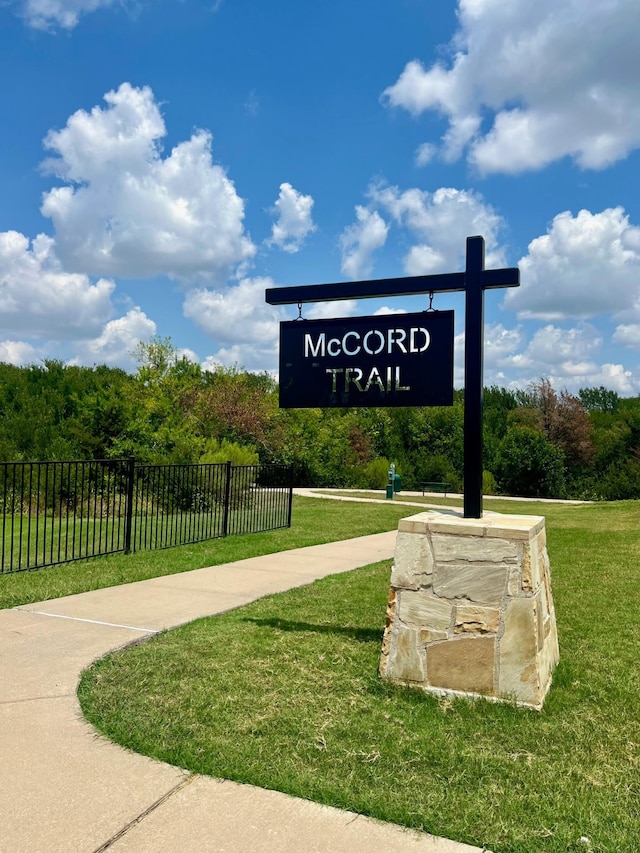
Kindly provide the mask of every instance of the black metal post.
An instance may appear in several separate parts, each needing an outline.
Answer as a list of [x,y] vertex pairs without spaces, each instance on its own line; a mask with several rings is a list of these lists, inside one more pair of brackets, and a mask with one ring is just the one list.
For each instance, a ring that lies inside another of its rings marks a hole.
[[224,507],[223,516],[223,529],[222,534],[225,538],[228,534],[229,510],[230,506],[231,484],[232,463],[229,459],[226,464],[225,477]]
[[134,491],[135,463],[135,459],[131,456],[127,461],[127,471],[126,475],[127,481],[125,519],[125,537],[124,550],[127,555],[131,552],[132,529],[133,515]]
[[293,463],[290,463],[289,468],[288,487],[289,491],[288,496],[287,521],[287,527],[291,528],[292,520],[292,513],[293,491],[294,467]]
[[484,293],[482,283],[485,244],[483,237],[468,237],[466,247],[465,354],[464,432],[464,518],[482,518],[483,432],[483,371]]

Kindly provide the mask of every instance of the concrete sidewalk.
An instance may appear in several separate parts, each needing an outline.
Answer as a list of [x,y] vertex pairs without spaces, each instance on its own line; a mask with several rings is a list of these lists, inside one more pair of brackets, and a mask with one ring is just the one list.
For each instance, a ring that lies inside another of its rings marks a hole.
[[467,853],[479,849],[414,832],[274,792],[195,775],[126,751],[102,738],[84,721],[75,695],[80,674],[93,660],[140,637],[201,617],[237,607],[264,595],[307,584],[317,578],[392,557],[396,532],[391,532],[265,556],[0,611],[0,853],[97,853],[108,850],[117,853],[183,853],[187,851],[216,851],[222,853],[362,853],[380,849],[388,853]]

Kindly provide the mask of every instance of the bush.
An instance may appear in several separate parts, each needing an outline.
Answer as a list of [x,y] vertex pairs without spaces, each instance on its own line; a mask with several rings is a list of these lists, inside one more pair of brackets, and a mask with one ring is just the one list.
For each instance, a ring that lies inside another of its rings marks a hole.
[[388,473],[390,466],[389,461],[385,458],[379,458],[373,460],[360,468],[360,475],[359,479],[362,488],[368,489],[383,490],[386,488],[388,481]]
[[451,491],[457,492],[461,490],[462,484],[451,462],[445,455],[426,455],[414,459],[414,464],[404,478],[405,488],[419,490],[424,482],[445,482],[451,485]]
[[482,491],[484,495],[495,495],[497,490],[497,486],[495,478],[493,474],[489,471],[484,470],[482,478]]
[[564,453],[549,441],[544,434],[528,426],[515,425],[510,427],[505,437],[500,443],[496,459],[495,475],[501,490],[507,494],[529,497],[562,497],[565,493]]
[[224,439],[220,442],[214,439],[209,439],[206,444],[205,451],[200,457],[199,462],[203,464],[216,464],[225,463],[229,461],[235,466],[255,465],[259,464],[259,458],[258,454],[253,447],[238,444]]

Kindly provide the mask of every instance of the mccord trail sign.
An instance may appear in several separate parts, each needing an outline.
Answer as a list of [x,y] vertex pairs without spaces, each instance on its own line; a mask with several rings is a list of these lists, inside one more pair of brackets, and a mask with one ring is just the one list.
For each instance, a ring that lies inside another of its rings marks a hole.
[[[281,324],[280,403],[281,407],[447,405],[452,403],[453,313],[425,311],[419,314],[313,321],[292,321]],[[461,291],[465,293],[464,485],[464,517],[482,518],[483,428],[482,415],[483,369],[484,290],[519,286],[519,268],[484,270],[484,238],[478,236],[467,238],[465,272],[331,284],[266,289],[266,301],[273,305],[302,303]]]
[[440,406],[453,405],[453,363],[454,315],[451,311],[338,319],[282,322],[280,328],[280,356],[279,401],[282,408],[319,407]]

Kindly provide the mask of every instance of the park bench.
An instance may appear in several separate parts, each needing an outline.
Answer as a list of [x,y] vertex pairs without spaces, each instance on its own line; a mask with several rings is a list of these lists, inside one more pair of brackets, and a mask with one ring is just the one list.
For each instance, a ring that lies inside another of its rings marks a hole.
[[422,494],[424,496],[426,492],[433,492],[444,493],[445,498],[447,496],[447,492],[451,490],[451,484],[443,482],[426,482],[421,484]]

